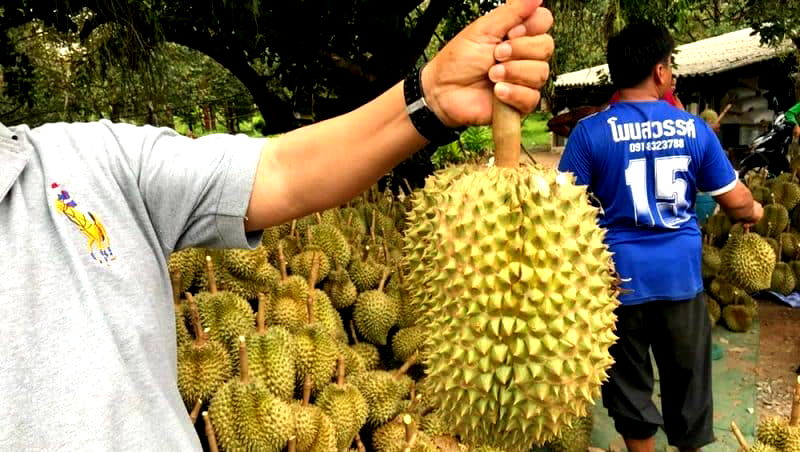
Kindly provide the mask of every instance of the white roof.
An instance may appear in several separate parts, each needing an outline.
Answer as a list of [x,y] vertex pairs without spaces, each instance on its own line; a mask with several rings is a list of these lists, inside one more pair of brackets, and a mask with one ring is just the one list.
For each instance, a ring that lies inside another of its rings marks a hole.
[[[761,44],[759,35],[749,28],[736,31],[676,47],[675,60],[676,67],[675,74],[679,76],[708,75],[733,69],[777,57],[793,47],[788,39],[776,47]],[[601,65],[573,72],[558,75],[555,83],[556,87],[574,87],[609,84],[608,65]]]

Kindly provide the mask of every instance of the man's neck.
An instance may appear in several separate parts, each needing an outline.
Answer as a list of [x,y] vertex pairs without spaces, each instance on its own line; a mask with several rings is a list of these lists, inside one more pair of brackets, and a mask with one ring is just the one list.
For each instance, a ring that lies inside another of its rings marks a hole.
[[660,99],[660,97],[655,86],[647,85],[645,86],[640,86],[622,89],[619,90],[619,97],[621,102],[641,102],[656,101]]

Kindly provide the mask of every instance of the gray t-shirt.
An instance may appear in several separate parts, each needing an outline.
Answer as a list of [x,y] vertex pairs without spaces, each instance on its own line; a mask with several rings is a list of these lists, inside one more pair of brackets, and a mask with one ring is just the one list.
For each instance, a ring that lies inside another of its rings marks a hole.
[[263,140],[240,136],[218,135],[192,140],[170,130],[102,122],[46,125],[32,130],[24,126],[12,128],[18,140],[0,137],[0,236],[2,240],[0,288],[0,450],[161,451],[200,450],[200,444],[177,389],[175,324],[170,282],[166,264],[171,250],[192,246],[245,248],[257,246],[260,234],[245,234],[243,224]]

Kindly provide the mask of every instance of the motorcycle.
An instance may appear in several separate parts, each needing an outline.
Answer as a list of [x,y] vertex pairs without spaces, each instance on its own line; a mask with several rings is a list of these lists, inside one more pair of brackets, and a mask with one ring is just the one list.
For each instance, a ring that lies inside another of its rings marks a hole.
[[739,162],[739,174],[743,176],[753,169],[767,169],[771,178],[785,172],[790,172],[788,154],[792,138],[793,124],[786,121],[784,115],[780,114],[773,121],[765,132],[755,138],[747,149],[746,154]]

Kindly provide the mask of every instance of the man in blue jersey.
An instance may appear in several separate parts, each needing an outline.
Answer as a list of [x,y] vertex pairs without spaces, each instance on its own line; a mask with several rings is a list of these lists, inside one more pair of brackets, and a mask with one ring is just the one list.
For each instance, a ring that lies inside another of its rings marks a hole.
[[[606,54],[613,83],[620,92],[620,101],[578,123],[570,137],[558,170],[573,172],[579,184],[586,185],[603,207],[600,224],[608,230],[606,240],[614,254],[616,269],[623,279],[617,327],[618,341],[610,350],[616,361],[603,388],[603,400],[630,452],[655,451],[654,434],[662,425],[671,444],[683,451],[694,451],[713,441],[710,348],[710,324],[702,296],[701,261],[701,236],[694,209],[696,192],[709,192],[732,219],[746,223],[756,223],[764,211],[737,177],[711,128],[701,119],[659,100],[670,87],[672,76],[671,59],[675,44],[667,30],[646,24],[631,25],[609,40]],[[660,372],[663,417],[651,400],[654,381],[649,352],[651,348]]]

